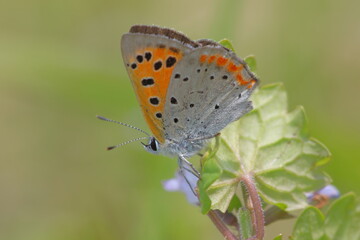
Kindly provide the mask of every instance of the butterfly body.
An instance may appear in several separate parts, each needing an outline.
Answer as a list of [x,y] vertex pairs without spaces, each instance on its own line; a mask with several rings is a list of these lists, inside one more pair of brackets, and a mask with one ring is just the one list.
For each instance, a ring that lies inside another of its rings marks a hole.
[[144,116],[154,136],[145,147],[149,152],[182,157],[190,157],[200,151],[209,139],[213,137],[230,123],[238,119],[252,109],[251,103],[248,99],[259,81],[249,70],[245,62],[236,56],[235,53],[215,42],[208,40],[193,41],[180,33],[170,29],[153,26],[136,25],[131,28],[129,33],[123,35],[121,45],[123,59],[142,110]]
[[157,147],[153,148],[151,146],[152,141],[157,141],[155,138],[149,140],[150,148],[146,148],[149,152],[157,154],[160,154],[168,156],[173,157],[181,156],[186,158],[192,156],[200,151],[204,146],[207,142],[207,140],[199,140],[183,139],[175,141],[176,140],[167,139],[164,144],[159,144]]

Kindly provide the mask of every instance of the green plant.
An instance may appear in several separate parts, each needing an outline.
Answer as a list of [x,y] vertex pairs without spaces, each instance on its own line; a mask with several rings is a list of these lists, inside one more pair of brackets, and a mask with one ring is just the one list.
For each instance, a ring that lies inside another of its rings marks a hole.
[[[303,210],[295,225],[291,239],[330,239],[360,239],[360,203],[353,194],[346,195],[339,199],[330,206],[325,219],[320,210],[313,206],[322,207],[332,198],[337,198],[339,194],[336,188],[329,186],[332,179],[320,168],[330,160],[330,152],[324,145],[309,135],[304,109],[300,106],[289,113],[287,107],[287,95],[283,85],[279,83],[261,87],[255,91],[252,97],[254,109],[249,113],[227,127],[211,143],[201,159],[201,178],[197,183],[198,195],[202,213],[207,214],[226,239],[264,239],[265,225],[284,218],[294,217],[293,212],[297,210]],[[255,71],[256,59],[252,56],[245,59],[251,70]],[[222,39],[221,44],[232,49],[231,42]],[[274,239],[283,239],[281,235]]]

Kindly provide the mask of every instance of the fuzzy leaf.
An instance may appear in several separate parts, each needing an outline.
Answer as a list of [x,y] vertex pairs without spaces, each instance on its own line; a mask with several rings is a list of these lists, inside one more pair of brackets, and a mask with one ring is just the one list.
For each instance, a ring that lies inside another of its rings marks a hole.
[[330,239],[349,239],[360,240],[360,202],[354,194],[350,193],[342,197],[334,202],[327,212],[327,216],[325,220],[325,228],[324,226],[325,235]]
[[[315,191],[331,181],[328,176],[318,168],[329,160],[330,154],[326,147],[316,140],[308,137],[306,117],[303,108],[299,107],[291,112],[287,111],[287,96],[282,84],[272,84],[261,88],[252,95],[254,110],[244,116],[239,120],[231,124],[221,132],[218,142],[217,150],[210,150],[203,161],[202,176],[202,182],[208,183],[200,189],[202,196],[207,196],[211,203],[211,209],[218,209],[224,213],[227,209],[230,202],[238,188],[242,175],[251,173],[255,178],[258,190],[263,200],[280,208],[287,211],[301,209],[307,207],[307,200],[303,192]],[[216,165],[216,180],[213,167],[208,167]],[[203,203],[201,195],[199,200]]]
[[282,239],[282,234],[281,234],[277,236],[272,240],[282,240],[283,238]]
[[324,217],[320,210],[314,207],[308,207],[301,215],[297,221],[295,227],[293,234],[294,239],[319,240],[323,238],[323,231],[322,227],[324,222]]
[[199,193],[199,199],[201,199],[201,211],[204,215],[205,214],[211,209],[211,200],[205,190],[209,188],[209,186],[219,178],[221,174],[221,170],[214,158],[210,158],[209,160],[208,158],[207,164],[203,166],[204,171],[202,176],[198,183]]
[[240,234],[243,240],[244,239],[249,239],[252,235],[252,229],[251,214],[248,208],[240,208],[239,210],[238,217],[238,221],[240,226]]
[[247,64],[252,72],[256,72],[257,68],[257,64],[255,56],[251,55],[250,55],[246,57],[245,56],[244,60]]
[[349,239],[356,240],[360,240],[360,201],[356,198],[354,194],[347,194],[337,200],[332,204],[327,212],[326,217],[316,208],[312,207],[307,208],[299,217],[294,227],[292,239],[297,240],[309,239],[310,240],[345,240]]
[[220,44],[225,47],[229,49],[234,52],[235,52],[235,51],[230,40],[226,39],[223,39],[219,41],[219,45]]
[[234,195],[234,196],[231,201],[229,205],[228,210],[230,212],[234,210],[236,210],[242,207],[242,204],[240,200],[237,196],[238,195]]

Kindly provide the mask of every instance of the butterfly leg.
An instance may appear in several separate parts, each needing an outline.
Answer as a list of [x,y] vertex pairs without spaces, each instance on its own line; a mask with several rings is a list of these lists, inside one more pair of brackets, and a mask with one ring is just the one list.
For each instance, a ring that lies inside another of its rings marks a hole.
[[195,173],[194,172],[194,171],[188,168],[183,165],[182,164],[182,169],[194,176],[198,179],[199,179],[198,175]]
[[[186,158],[181,155],[179,155],[179,159],[181,159],[181,161],[185,162],[191,169],[193,171],[191,171],[193,174],[194,175],[198,178],[200,178],[200,172],[194,167],[192,163],[189,162]],[[189,171],[191,170],[189,169],[188,169]]]
[[178,159],[179,171],[180,173],[184,178],[189,187],[194,195],[197,196],[195,189],[193,187],[194,184],[191,184],[191,183],[187,177],[184,171],[185,170],[194,175],[195,177],[195,174],[189,169],[185,167],[184,168],[184,163],[183,159],[179,157]]

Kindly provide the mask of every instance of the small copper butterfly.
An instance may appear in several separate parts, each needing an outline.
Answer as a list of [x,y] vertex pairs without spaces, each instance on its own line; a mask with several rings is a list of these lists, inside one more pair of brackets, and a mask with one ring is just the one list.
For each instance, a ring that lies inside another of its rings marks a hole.
[[122,36],[121,43],[121,48],[123,60],[146,121],[153,135],[147,144],[144,144],[146,150],[152,153],[158,153],[178,157],[180,163],[197,153],[203,148],[207,140],[215,136],[230,123],[238,119],[252,109],[252,104],[248,99],[259,81],[250,70],[244,61],[235,55],[235,53],[216,42],[209,40],[192,41],[183,34],[171,29],[154,26],[140,25],[131,26],[130,31]]

